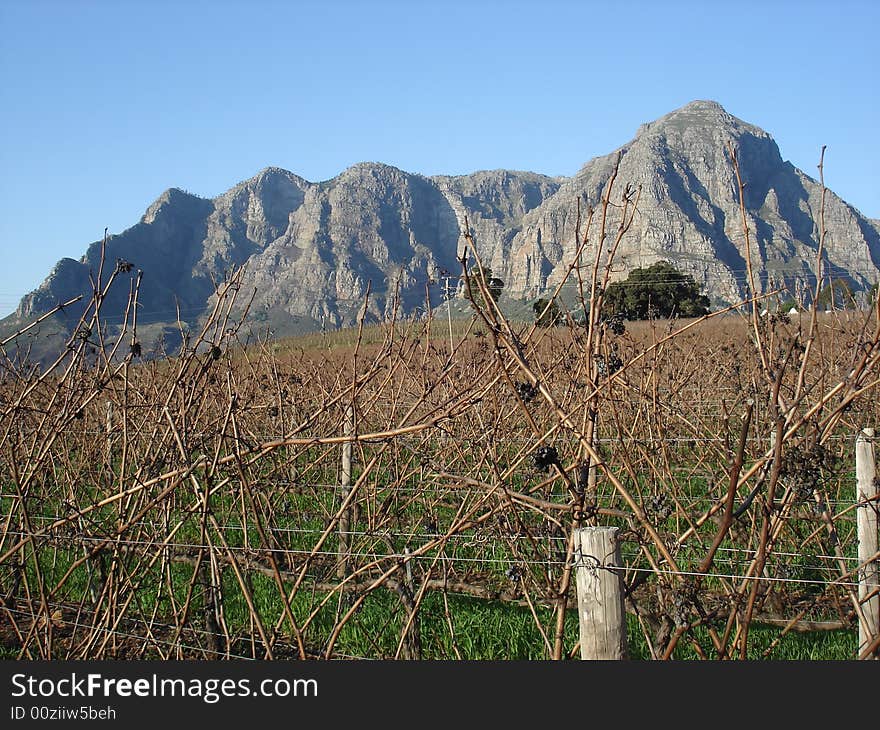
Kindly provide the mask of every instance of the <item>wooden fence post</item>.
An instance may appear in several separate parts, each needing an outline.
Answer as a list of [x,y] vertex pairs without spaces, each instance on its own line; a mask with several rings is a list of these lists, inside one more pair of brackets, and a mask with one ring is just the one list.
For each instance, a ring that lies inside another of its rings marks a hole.
[[[874,428],[864,428],[858,436],[856,446],[857,505],[857,521],[859,572],[859,600],[864,618],[859,621],[859,643],[858,655],[861,655],[880,631],[880,575],[878,575],[878,511],[880,504],[877,500],[878,494],[873,443],[874,439]],[[873,658],[878,658],[878,654],[875,650]]]
[[623,583],[619,568],[622,566],[617,527],[585,527],[575,530],[576,584],[577,592],[581,657],[585,660],[618,660],[627,658],[627,628],[623,594]]
[[[353,508],[350,506],[341,513],[339,521],[339,545],[338,554],[337,577],[345,578],[347,574],[350,548],[350,533],[353,512]],[[340,504],[344,503],[351,490],[353,441],[347,439],[342,446],[342,453],[340,483]],[[351,438],[354,433],[354,408],[350,404],[346,409],[344,429],[345,438]]]

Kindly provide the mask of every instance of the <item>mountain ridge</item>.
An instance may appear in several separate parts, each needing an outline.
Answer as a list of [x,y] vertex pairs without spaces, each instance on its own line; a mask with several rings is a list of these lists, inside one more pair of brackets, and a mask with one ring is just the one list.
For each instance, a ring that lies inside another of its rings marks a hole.
[[[571,177],[502,169],[480,170],[464,175],[421,175],[379,162],[358,162],[328,180],[312,182],[284,168],[269,165],[216,197],[204,198],[173,186],[159,194],[135,225],[108,238],[107,259],[125,259],[144,272],[141,295],[144,322],[168,322],[162,316],[181,307],[194,322],[209,304],[215,283],[235,267],[246,266],[242,285],[255,292],[254,314],[282,334],[289,323],[295,330],[352,324],[371,285],[370,317],[381,318],[390,312],[397,291],[404,315],[439,303],[438,271],[458,272],[465,220],[470,224],[482,261],[507,283],[507,295],[529,301],[560,282],[576,249],[574,234],[579,200],[584,213],[597,205],[619,159],[615,197],[628,184],[639,191],[638,215],[618,251],[619,277],[633,268],[666,259],[694,277],[718,304],[738,301],[744,296],[745,238],[739,212],[738,189],[726,145],[732,141],[745,182],[745,204],[756,271],[764,290],[781,287],[794,295],[814,285],[821,185],[783,158],[771,134],[728,113],[717,101],[697,100],[639,126],[634,137],[611,153],[590,159]],[[880,222],[868,218],[829,190],[826,195],[826,272],[847,280],[856,292],[868,290],[880,277]],[[79,260],[62,258],[36,290],[24,296],[15,312],[0,323],[5,331],[78,293],[88,294],[102,244],[94,241]],[[106,306],[123,307],[129,288],[119,285]],[[591,242],[585,257],[591,261],[597,242]],[[616,208],[612,208],[610,230],[616,230]]]

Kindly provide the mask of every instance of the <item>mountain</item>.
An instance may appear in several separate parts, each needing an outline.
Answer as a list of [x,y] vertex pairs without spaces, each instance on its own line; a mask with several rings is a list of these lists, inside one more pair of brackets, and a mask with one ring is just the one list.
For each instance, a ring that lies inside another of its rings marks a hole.
[[[805,284],[814,285],[822,189],[818,182],[782,159],[777,144],[768,133],[729,114],[715,101],[695,101],[649,124],[642,125],[633,140],[610,155],[590,161],[545,204],[525,216],[511,246],[511,284],[526,296],[535,296],[560,279],[573,254],[575,245],[573,213],[578,196],[595,206],[620,153],[619,192],[625,183],[641,187],[637,214],[614,259],[623,272],[666,259],[701,282],[716,304],[737,302],[746,294],[746,253],[737,182],[726,145],[729,140],[735,147],[745,190],[745,208],[750,232],[752,266],[764,292],[781,286],[795,292]],[[825,275],[847,279],[855,291],[864,290],[877,281],[880,262],[880,227],[828,190],[825,202]],[[617,217],[609,229],[616,231]]]
[[[715,304],[735,302],[745,295],[745,248],[736,181],[725,145],[734,144],[744,182],[753,268],[764,290],[781,286],[793,291],[815,284],[821,185],[785,160],[769,133],[734,117],[713,101],[696,101],[639,128],[634,138],[620,149],[590,161],[572,178],[554,178],[528,172],[497,170],[458,176],[425,177],[378,163],[359,163],[326,182],[313,183],[283,169],[270,167],[214,199],[204,199],[174,188],[164,192],[148,209],[139,223],[107,240],[105,271],[121,258],[143,271],[138,322],[165,336],[174,336],[177,316],[193,325],[205,313],[216,285],[231,269],[244,265],[243,290],[255,293],[250,313],[256,328],[270,326],[279,334],[353,323],[370,285],[370,317],[387,315],[397,291],[403,314],[442,301],[437,272],[459,273],[465,218],[471,224],[482,262],[507,283],[506,296],[530,301],[559,282],[574,254],[577,201],[584,221],[590,208],[596,208],[619,156],[620,164],[613,198],[619,198],[627,184],[639,192],[637,213],[616,254],[615,276],[623,278],[630,269],[667,259],[701,283]],[[825,274],[845,278],[855,292],[867,290],[880,277],[880,226],[828,190],[825,203]],[[23,298],[16,312],[0,322],[0,332],[12,331],[59,303],[91,290],[90,278],[97,272],[102,245],[96,241],[80,260],[62,259],[39,288]],[[112,287],[104,312],[121,315],[130,289],[124,277]],[[75,322],[80,310],[72,308],[53,317],[61,331]],[[616,232],[618,207],[612,207],[608,231]]]

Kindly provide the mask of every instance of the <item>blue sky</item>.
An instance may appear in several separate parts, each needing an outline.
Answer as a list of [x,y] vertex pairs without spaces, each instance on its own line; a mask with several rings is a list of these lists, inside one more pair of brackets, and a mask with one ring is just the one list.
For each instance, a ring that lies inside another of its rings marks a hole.
[[0,317],[12,311],[23,294],[37,286],[61,256],[79,258],[107,226],[115,234],[136,223],[148,205],[168,187],[178,187],[212,198],[268,165],[282,166],[312,181],[326,180],[359,161],[379,161],[422,174],[461,174],[483,169],[507,168],[570,176],[589,160],[629,141],[639,126],[695,99],[715,99],[733,114],[772,133],[784,157],[815,178],[821,145],[827,145],[825,177],[827,186],[870,217],[880,217],[878,121],[880,80],[876,33],[880,23],[880,4],[872,0],[727,2],[601,2],[450,0],[444,2],[338,1],[0,0]]

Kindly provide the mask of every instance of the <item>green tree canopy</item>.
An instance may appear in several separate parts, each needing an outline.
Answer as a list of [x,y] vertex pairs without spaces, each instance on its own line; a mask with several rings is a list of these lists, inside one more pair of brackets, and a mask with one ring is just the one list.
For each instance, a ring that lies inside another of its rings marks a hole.
[[699,317],[708,313],[709,298],[700,293],[700,287],[691,276],[681,273],[669,262],[658,262],[646,268],[637,268],[631,272],[626,280],[611,284],[606,291],[603,310],[606,316],[619,314],[631,320],[655,317],[669,317],[677,315],[683,317]]
[[535,316],[536,323],[542,327],[548,327],[563,324],[564,316],[556,300],[550,301],[540,297],[532,306]]
[[847,281],[841,278],[835,278],[821,291],[817,299],[817,304],[820,309],[850,309],[855,307],[855,297],[851,287]]
[[[505,286],[505,282],[499,278],[493,275],[491,268],[483,267],[484,281],[486,288],[492,299],[497,303]],[[479,269],[474,269],[472,273],[471,290],[473,298],[471,300],[472,306],[482,309],[486,309],[486,304],[482,296],[478,280],[480,273]]]

